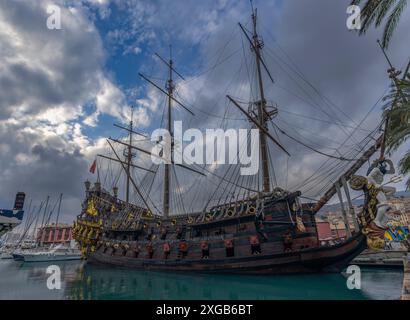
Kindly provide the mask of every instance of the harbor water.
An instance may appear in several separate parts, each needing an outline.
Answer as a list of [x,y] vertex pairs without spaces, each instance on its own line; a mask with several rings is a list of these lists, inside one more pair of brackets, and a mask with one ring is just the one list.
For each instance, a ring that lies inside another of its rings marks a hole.
[[47,278],[51,276],[46,271],[50,263],[23,263],[11,260],[0,260],[0,299],[59,299],[79,300],[96,299],[139,299],[143,300],[158,299],[233,299],[326,299],[339,300],[352,299],[356,300],[373,299],[400,299],[403,277],[402,269],[379,269],[373,268],[361,269],[361,289],[348,290],[346,275],[340,274],[323,274],[279,276],[256,276],[170,273],[153,272],[88,265],[79,261],[56,262],[61,271],[61,288],[51,290],[47,288]]

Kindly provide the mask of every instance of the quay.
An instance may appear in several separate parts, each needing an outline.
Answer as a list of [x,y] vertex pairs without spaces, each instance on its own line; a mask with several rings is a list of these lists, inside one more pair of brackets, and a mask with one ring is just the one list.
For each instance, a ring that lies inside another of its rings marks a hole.
[[401,300],[410,300],[410,254],[407,254],[404,258],[403,260],[404,268],[403,284],[402,291]]
[[407,253],[406,251],[400,250],[379,251],[365,250],[364,252],[351,261],[351,265],[357,265],[363,267],[378,267],[399,268],[403,268],[403,260]]

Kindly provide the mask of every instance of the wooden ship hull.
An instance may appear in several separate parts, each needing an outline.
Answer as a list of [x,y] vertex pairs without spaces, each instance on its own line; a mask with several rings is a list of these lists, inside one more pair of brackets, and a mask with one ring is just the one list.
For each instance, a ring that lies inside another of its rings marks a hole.
[[[297,207],[297,198],[301,193],[293,193],[277,199],[268,198],[264,200],[264,212],[262,220],[253,210],[258,205],[253,200],[241,204],[236,211],[215,208],[213,218],[209,218],[211,213],[167,218],[147,216],[145,210],[139,223],[119,225],[114,222],[117,213],[111,211],[113,205],[118,208],[126,204],[103,192],[89,191],[89,197],[84,206],[86,211],[90,201],[106,222],[105,226],[97,227],[94,232],[95,236],[92,240],[86,240],[92,227],[81,219],[77,220],[76,237],[87,251],[85,253],[88,263],[158,271],[188,272],[240,273],[245,274],[281,274],[327,272],[340,272],[358,255],[366,248],[366,237],[360,232],[354,233],[347,241],[331,246],[323,246],[319,244],[313,204],[307,204]],[[134,208],[129,212],[136,212],[142,208]],[[202,250],[205,242],[206,250]],[[226,216],[229,211],[231,216]]]
[[341,272],[349,263],[353,259],[363,251],[366,247],[366,240],[363,234],[358,234],[346,242],[330,247],[319,247],[283,253],[269,254],[254,256],[245,255],[245,257],[212,259],[201,259],[199,254],[193,254],[193,258],[181,259],[174,258],[169,260],[136,258],[107,254],[100,251],[93,253],[89,256],[88,261],[93,264],[99,264],[156,271],[189,272],[204,272],[252,274],[287,274],[306,273]]

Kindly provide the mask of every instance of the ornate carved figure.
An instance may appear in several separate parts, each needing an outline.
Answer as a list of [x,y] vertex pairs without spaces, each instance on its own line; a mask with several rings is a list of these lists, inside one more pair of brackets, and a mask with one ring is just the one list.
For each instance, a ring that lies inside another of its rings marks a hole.
[[367,243],[370,248],[375,249],[383,249],[385,244],[384,235],[391,221],[397,221],[401,213],[393,206],[388,203],[388,199],[395,193],[396,189],[393,187],[388,187],[383,184],[385,174],[394,174],[395,170],[391,160],[382,160],[376,160],[369,169],[367,177],[355,176],[351,179],[350,184],[353,190],[363,190],[365,194],[365,203],[360,218],[360,222],[363,234],[365,234],[367,238]]

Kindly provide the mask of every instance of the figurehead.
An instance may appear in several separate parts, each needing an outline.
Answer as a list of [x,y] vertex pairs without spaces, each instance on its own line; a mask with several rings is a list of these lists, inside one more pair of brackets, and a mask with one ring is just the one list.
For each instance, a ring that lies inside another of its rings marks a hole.
[[393,195],[396,191],[395,187],[386,186],[384,182],[384,176],[387,174],[394,174],[395,170],[392,161],[388,159],[381,158],[374,161],[367,172],[367,177],[353,176],[350,182],[352,189],[357,190],[363,190],[365,194],[365,202],[363,210],[359,216],[360,218],[362,233],[366,235],[368,246],[373,249],[384,249],[384,234],[388,228],[388,224],[393,220],[398,220],[400,213],[394,206],[389,203],[388,198]]

